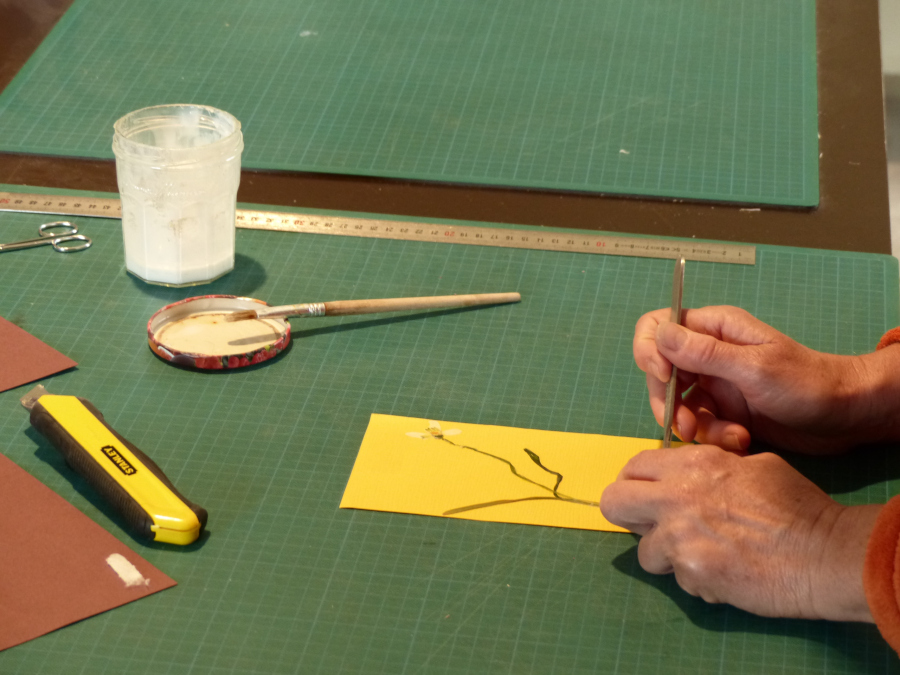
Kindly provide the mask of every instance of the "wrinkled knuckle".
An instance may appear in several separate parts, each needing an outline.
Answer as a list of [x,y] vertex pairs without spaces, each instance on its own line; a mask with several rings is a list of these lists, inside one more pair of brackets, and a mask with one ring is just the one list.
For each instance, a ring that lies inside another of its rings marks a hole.
[[652,463],[655,459],[654,454],[657,450],[642,450],[628,460],[625,464],[620,474],[632,475],[642,473],[643,469],[648,463]]
[[700,596],[704,590],[703,584],[704,576],[698,573],[694,566],[691,565],[690,562],[683,559],[678,559],[673,561],[673,568],[676,581],[683,590],[693,596]]
[[767,472],[772,473],[788,464],[783,458],[776,454],[771,452],[761,452],[751,457],[752,461],[767,467]]
[[697,583],[701,580],[709,578],[712,571],[711,566],[708,561],[704,559],[693,551],[678,550],[673,558],[673,565],[684,579]]
[[657,316],[660,310],[654,310],[644,314],[639,318],[635,324],[635,334],[644,333],[651,334],[655,333],[655,328],[658,322]]
[[696,531],[686,518],[678,518],[668,523],[664,533],[666,543],[671,553],[671,558],[674,566],[682,567],[686,565],[693,567],[694,552],[697,544]]
[[708,558],[696,550],[677,550],[672,557],[672,565],[677,583],[684,591],[696,597],[700,597],[707,602],[715,603],[720,601],[713,589],[712,580],[716,578],[718,571]]
[[689,337],[691,347],[696,359],[700,363],[709,363],[715,360],[717,356],[717,350],[718,342],[713,337],[704,335],[694,334]]
[[705,445],[699,445],[695,446],[695,454],[698,460],[704,463],[710,463],[718,461],[721,457],[721,453],[716,446],[707,444]]
[[753,322],[759,321],[748,311],[740,307],[729,305],[722,305],[715,308],[717,313],[725,317],[727,321],[735,325],[745,325],[748,321]]
[[725,309],[733,316],[737,318],[743,318],[752,317],[751,313],[745,309],[740,307],[734,306],[725,306],[724,310]]
[[652,320],[653,315],[656,310],[652,310],[654,311],[647,312],[640,316],[635,324],[636,328]]
[[718,468],[724,461],[723,452],[715,446],[711,445],[695,445],[690,447],[685,465],[689,472],[694,474],[699,473],[704,474],[709,471]]
[[653,537],[643,537],[638,546],[638,562],[643,569],[649,573],[659,575],[671,573],[672,569],[668,556],[658,540]]

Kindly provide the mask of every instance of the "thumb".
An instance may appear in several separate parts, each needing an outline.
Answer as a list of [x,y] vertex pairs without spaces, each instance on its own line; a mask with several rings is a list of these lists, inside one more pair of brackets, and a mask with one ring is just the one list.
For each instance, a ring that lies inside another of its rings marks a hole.
[[731,380],[741,371],[745,370],[743,364],[747,357],[741,346],[735,345],[721,341],[709,335],[693,332],[682,326],[672,322],[665,322],[658,325],[656,336],[657,347],[662,355],[681,370],[701,375],[707,375]]

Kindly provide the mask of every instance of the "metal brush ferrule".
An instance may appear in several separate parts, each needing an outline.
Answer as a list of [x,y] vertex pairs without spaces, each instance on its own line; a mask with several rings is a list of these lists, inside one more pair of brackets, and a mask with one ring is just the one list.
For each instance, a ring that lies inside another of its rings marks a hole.
[[315,317],[324,316],[326,312],[325,303],[310,303],[305,306],[305,310],[304,315],[306,316]]

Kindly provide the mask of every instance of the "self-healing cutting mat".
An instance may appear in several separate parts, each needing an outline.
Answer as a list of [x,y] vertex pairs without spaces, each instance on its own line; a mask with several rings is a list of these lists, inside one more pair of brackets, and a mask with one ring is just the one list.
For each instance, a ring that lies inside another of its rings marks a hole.
[[115,0],[77,0],[0,99],[0,150],[109,158],[113,121],[131,110],[162,103],[195,102],[227,109],[244,123],[246,167],[773,204],[815,206],[818,202],[815,1],[777,0],[596,0],[579,2],[394,0],[361,4],[347,0],[240,2],[233,0],[122,2]]
[[[88,397],[118,431],[153,458],[179,488],[210,511],[209,536],[185,551],[133,541],[116,518],[31,429],[19,400],[25,386],[0,394],[0,444],[4,453],[177,581],[178,587],[68,627],[0,654],[0,671],[15,673],[367,673],[747,673],[898,673],[898,661],[871,625],[761,619],[726,606],[710,606],[680,591],[672,577],[654,577],[640,571],[634,537],[624,534],[339,509],[339,504],[372,413],[561,431],[655,438],[661,435],[647,404],[644,379],[631,360],[632,327],[641,313],[670,303],[671,261],[238,230],[236,270],[209,286],[178,290],[148,286],[126,275],[118,222],[86,219],[78,222],[95,245],[80,253],[60,254],[46,248],[4,254],[0,269],[0,315],[57,346],[80,366],[43,382],[50,392]],[[685,304],[737,303],[811,347],[848,353],[870,352],[885,329],[900,323],[895,258],[759,246],[757,266],[687,264]],[[521,291],[523,302],[497,307],[396,315],[292,320],[295,341],[290,351],[270,363],[233,372],[200,373],[177,369],[154,357],[146,343],[146,321],[159,307],[192,294],[227,293],[285,302],[497,291]],[[885,500],[899,489],[896,452],[817,460],[803,469],[846,504]],[[40,215],[1,213],[0,234],[5,242],[26,237],[43,221]]]

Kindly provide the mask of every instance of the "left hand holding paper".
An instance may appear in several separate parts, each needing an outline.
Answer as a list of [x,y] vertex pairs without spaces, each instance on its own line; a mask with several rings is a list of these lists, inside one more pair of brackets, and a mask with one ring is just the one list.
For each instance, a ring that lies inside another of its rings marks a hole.
[[601,510],[608,521],[641,535],[637,556],[643,569],[654,574],[674,573],[678,584],[687,592],[712,603],[727,603],[763,616],[862,621],[872,621],[864,595],[862,576],[866,545],[880,507],[876,506],[842,507],[776,455],[766,453],[743,458],[713,446],[685,446],[680,448],[648,450],[632,458],[602,495]]

